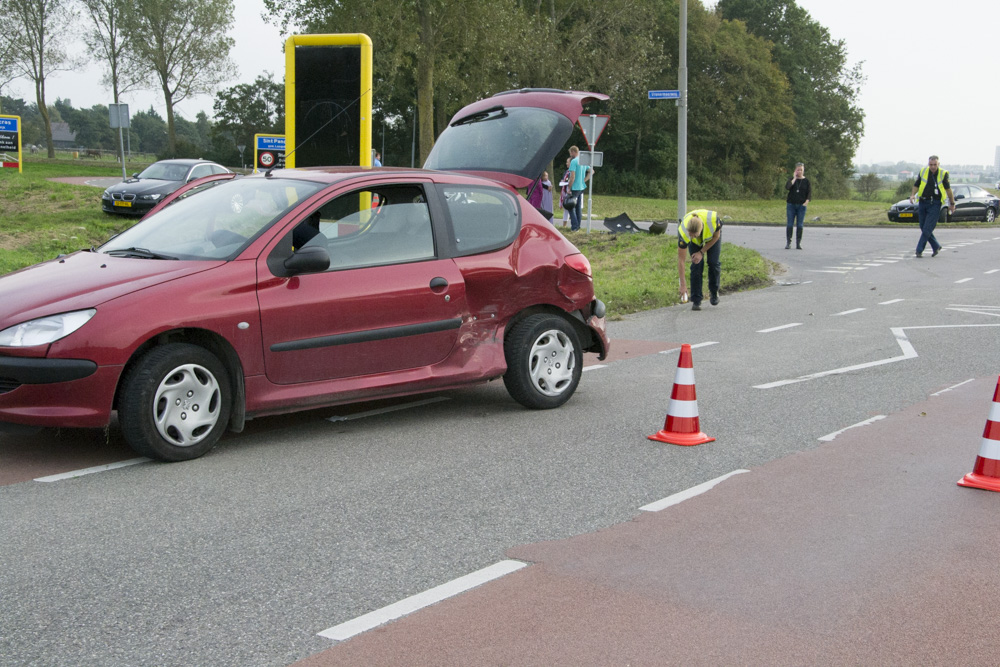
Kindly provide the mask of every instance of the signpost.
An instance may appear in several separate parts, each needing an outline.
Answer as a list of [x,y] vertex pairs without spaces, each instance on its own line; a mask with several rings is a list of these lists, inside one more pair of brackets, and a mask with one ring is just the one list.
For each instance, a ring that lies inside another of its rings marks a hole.
[[123,180],[127,180],[124,151],[124,142],[122,132],[122,128],[130,128],[129,111],[127,104],[109,104],[109,117],[110,127],[119,129],[119,155],[122,168]]
[[254,173],[272,168],[283,169],[285,165],[285,136],[270,134],[254,134]]
[[[578,116],[578,122],[589,147],[589,151],[580,153],[579,163],[589,165],[592,169],[603,165],[603,153],[595,153],[594,148],[600,136],[608,124],[610,117],[606,115],[599,115],[591,114]],[[587,230],[589,235],[591,231],[593,175],[589,184],[588,201]]]
[[0,115],[0,168],[17,168],[19,173],[22,173],[22,167],[21,118],[17,116]]
[[678,111],[678,168],[677,187],[678,209],[678,224],[686,214],[687,176],[687,114],[688,94],[687,41],[687,0],[680,0],[679,17],[679,65],[678,76],[679,90],[648,90],[648,99],[652,100],[665,99],[673,99],[677,101]]

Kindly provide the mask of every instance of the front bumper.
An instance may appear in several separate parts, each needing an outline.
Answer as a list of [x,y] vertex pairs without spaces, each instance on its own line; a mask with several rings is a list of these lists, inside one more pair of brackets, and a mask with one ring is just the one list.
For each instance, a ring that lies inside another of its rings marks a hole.
[[[118,202],[118,206],[115,205],[116,200],[102,198],[102,210],[107,213],[132,216],[143,216],[155,206],[157,202],[136,200],[130,202]],[[129,206],[122,206],[123,203],[131,204]]]
[[48,427],[98,428],[109,424],[116,386],[122,370],[122,366],[100,366],[88,360],[0,357],[0,423],[25,426]]

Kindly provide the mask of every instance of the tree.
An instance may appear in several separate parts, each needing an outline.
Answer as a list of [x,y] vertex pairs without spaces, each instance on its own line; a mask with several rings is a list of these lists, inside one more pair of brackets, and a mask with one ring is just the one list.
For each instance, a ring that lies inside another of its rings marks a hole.
[[167,146],[167,125],[152,106],[148,111],[141,111],[133,115],[130,122],[130,129],[132,137],[133,149],[139,150],[146,153],[162,154]]
[[866,201],[871,201],[877,194],[882,187],[882,180],[874,173],[869,173],[858,178],[856,185],[857,193]]
[[103,63],[106,67],[104,79],[105,84],[110,86],[115,104],[120,103],[120,95],[130,89],[144,85],[148,82],[150,71],[148,61],[136,57],[132,42],[133,33],[124,29],[127,19],[127,13],[132,6],[131,0],[81,0],[87,15],[92,22],[92,29],[84,35],[84,39],[95,60]]
[[848,68],[845,42],[831,39],[829,31],[818,23],[793,0],[718,0],[717,11],[725,18],[743,21],[751,32],[773,43],[775,60],[789,81],[795,122],[788,136],[788,150],[784,158],[786,168],[798,161],[805,162],[818,188],[829,196],[846,195],[852,161],[863,132],[864,112],[858,105],[860,87],[864,80],[861,64]]
[[36,102],[44,124],[48,156],[55,157],[50,117],[45,100],[45,85],[47,77],[56,71],[69,68],[76,63],[66,55],[63,43],[72,28],[76,14],[70,0],[0,0],[0,16],[3,20],[0,30],[12,51],[12,68],[16,73],[29,79],[34,83]]
[[177,142],[175,122],[175,105],[190,96],[212,93],[219,84],[233,75],[235,66],[228,55],[235,41],[228,35],[232,30],[234,8],[232,0],[136,0],[127,16],[126,28],[133,33],[135,53],[138,57],[150,63],[163,93],[167,116],[167,152],[171,157],[177,153]]
[[215,123],[211,130],[212,144],[219,150],[225,151],[228,159],[236,157],[235,146],[239,144],[252,147],[255,134],[282,134],[284,130],[284,86],[274,81],[271,72],[257,77],[253,84],[239,84],[221,91],[217,95],[213,107],[215,114]]

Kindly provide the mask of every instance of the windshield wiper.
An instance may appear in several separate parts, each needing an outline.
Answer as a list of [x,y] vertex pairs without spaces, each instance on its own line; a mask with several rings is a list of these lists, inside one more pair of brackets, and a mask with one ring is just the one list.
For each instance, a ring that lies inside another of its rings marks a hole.
[[507,117],[508,114],[503,106],[495,106],[469,115],[457,120],[451,124],[453,127],[480,122],[487,120],[493,120]]
[[160,253],[154,252],[147,249],[134,247],[110,250],[105,253],[114,256],[131,257],[149,259],[176,260],[179,258]]

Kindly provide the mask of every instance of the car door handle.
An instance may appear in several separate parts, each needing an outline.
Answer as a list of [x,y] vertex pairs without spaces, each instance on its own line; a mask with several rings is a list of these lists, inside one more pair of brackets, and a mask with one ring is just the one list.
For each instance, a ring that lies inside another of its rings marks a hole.
[[443,289],[448,287],[449,283],[445,278],[441,277],[434,277],[430,282],[430,288],[433,290]]

